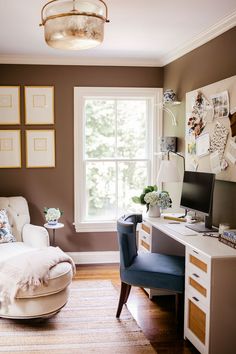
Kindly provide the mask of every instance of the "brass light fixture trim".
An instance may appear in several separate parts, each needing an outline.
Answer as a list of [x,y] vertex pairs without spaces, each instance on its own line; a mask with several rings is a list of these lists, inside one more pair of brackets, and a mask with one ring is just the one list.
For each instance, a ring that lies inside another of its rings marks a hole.
[[106,3],[102,0],[50,0],[42,7],[41,14],[41,22],[40,26],[44,26],[45,40],[48,45],[54,48],[69,50],[76,50],[92,48],[103,42],[104,23],[109,22],[108,17],[108,9]]

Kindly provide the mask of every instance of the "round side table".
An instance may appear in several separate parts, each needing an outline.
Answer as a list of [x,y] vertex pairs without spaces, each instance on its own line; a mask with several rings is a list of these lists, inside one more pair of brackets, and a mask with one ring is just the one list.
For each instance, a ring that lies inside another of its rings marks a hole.
[[53,246],[55,246],[55,232],[56,230],[64,227],[64,224],[62,223],[58,223],[54,225],[51,225],[47,223],[46,224],[45,222],[44,227],[48,229],[52,229],[53,231],[52,247]]

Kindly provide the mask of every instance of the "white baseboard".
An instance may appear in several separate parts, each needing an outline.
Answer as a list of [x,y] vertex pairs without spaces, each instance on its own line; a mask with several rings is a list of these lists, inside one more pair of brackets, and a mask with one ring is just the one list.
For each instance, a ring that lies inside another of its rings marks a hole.
[[114,263],[119,263],[120,260],[119,251],[104,251],[100,252],[65,252],[74,260],[75,264],[93,264]]

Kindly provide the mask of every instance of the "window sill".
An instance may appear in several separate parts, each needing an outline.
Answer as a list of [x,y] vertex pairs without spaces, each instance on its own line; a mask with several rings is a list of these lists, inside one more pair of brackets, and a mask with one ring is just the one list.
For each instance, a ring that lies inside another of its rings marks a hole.
[[94,233],[103,232],[116,232],[117,230],[116,221],[112,222],[93,222],[89,221],[91,222],[77,222],[79,223],[74,222],[73,224],[75,227],[76,232],[80,233],[91,232],[96,232]]

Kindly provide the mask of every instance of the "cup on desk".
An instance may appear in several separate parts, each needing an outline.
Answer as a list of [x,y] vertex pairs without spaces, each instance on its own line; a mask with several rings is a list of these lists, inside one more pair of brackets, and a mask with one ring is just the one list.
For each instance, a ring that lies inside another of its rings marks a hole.
[[191,223],[193,219],[192,216],[187,214],[185,218],[187,223]]
[[196,216],[197,215],[193,215],[193,213],[189,212],[188,212],[185,218],[187,223],[195,223],[197,221]]
[[219,235],[223,235],[223,232],[226,230],[230,229],[230,225],[227,223],[220,223],[219,226]]

